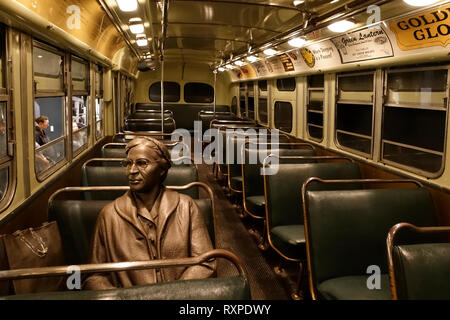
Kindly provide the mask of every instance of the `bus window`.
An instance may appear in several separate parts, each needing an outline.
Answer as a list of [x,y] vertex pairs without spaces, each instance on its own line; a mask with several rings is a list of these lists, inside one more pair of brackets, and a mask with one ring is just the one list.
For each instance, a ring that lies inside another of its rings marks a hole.
[[253,120],[255,118],[254,109],[254,86],[253,82],[248,82],[247,85],[247,101],[248,117]]
[[307,81],[308,86],[307,89],[307,115],[306,119],[307,123],[307,131],[310,138],[318,141],[322,141],[323,137],[323,113],[324,91],[324,75],[322,74],[320,75],[316,75],[308,76]]
[[48,176],[52,172],[50,169],[65,159],[65,144],[66,140],[64,115],[65,99],[63,70],[64,66],[63,54],[54,49],[34,41],[33,48],[33,79],[35,86],[34,115],[35,139],[35,170],[37,177],[41,180]]
[[438,175],[442,171],[446,131],[447,105],[447,81],[448,71],[447,67],[424,68],[392,70],[386,70],[386,101],[383,108],[382,143],[382,161],[429,177]]
[[340,74],[337,79],[338,89],[338,95],[336,109],[336,137],[339,147],[350,150],[365,156],[371,156],[373,141],[372,126],[373,120],[374,72],[369,72],[365,73],[360,73]]
[[[178,102],[180,99],[180,86],[178,83],[174,82],[168,82],[164,81],[164,101],[167,102]],[[159,82],[154,82],[149,88],[149,97],[150,101],[157,102],[161,102],[161,83]]]
[[268,99],[267,92],[267,80],[262,80],[258,81],[258,113],[259,121],[265,124],[267,124],[268,120],[268,114],[267,110],[268,102],[267,104]]
[[292,131],[292,114],[293,116],[292,104],[288,102],[278,101],[276,101],[274,107],[274,116],[275,128],[276,128],[282,131],[289,133]]
[[235,95],[232,99],[231,104],[231,113],[234,113],[232,114],[237,115],[237,98]]
[[100,66],[96,65],[95,68],[95,125],[95,136],[96,140],[97,140],[103,137],[103,117],[104,119],[103,110],[103,71]]
[[214,100],[214,88],[208,84],[204,83],[199,83],[191,82],[184,85],[184,101],[190,103],[212,103]]
[[240,117],[243,118],[247,118],[246,107],[246,84],[244,83],[240,83],[239,86],[239,98],[240,96],[239,103]]
[[296,81],[294,77],[290,77],[292,78],[287,78],[277,79],[277,81],[276,83],[278,91],[295,91],[296,85]]
[[81,148],[87,145],[89,130],[89,118],[88,114],[89,96],[89,66],[88,62],[72,57],[71,65],[72,75],[72,150],[74,155],[79,153],[84,148]]

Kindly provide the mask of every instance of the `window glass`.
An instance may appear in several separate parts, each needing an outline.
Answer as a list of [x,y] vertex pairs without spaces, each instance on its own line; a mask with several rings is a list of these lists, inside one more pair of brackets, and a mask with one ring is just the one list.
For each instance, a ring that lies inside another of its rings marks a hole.
[[0,102],[0,158],[7,156],[7,142],[8,144],[7,135],[7,129],[6,108],[6,102]]
[[231,104],[231,112],[236,115],[237,115],[237,98],[235,95],[232,99]]
[[103,95],[103,74],[102,67],[97,65],[96,64],[94,68],[95,72],[95,94],[97,97]]
[[293,116],[292,104],[288,102],[278,101],[276,101],[274,107],[274,114],[275,128],[276,128],[282,131],[290,133],[292,130],[292,114]]
[[386,71],[387,98],[383,108],[382,143],[382,161],[427,176],[437,175],[443,167],[444,151],[446,131],[447,105],[446,93],[448,68],[441,69],[409,69],[405,71]]
[[100,139],[103,135],[103,72],[102,67],[96,65],[94,71],[95,69],[95,135],[96,139]]
[[194,103],[212,103],[214,100],[214,88],[208,84],[204,83],[196,83],[192,82],[190,83],[186,83],[184,87],[184,98],[185,102]]
[[324,91],[324,74],[320,75],[316,75],[308,76],[307,81],[308,85],[307,92],[308,90],[307,97],[307,130],[309,137],[315,140],[321,141],[323,137],[323,113]]
[[88,83],[87,78],[88,70],[87,63],[83,63],[78,61],[74,59],[72,59],[72,89],[75,91],[88,91]]
[[0,170],[0,201],[4,199],[6,195],[8,189],[9,183],[9,169],[7,168],[3,168],[1,169]]
[[246,109],[246,104],[245,106],[246,100],[246,84],[244,83],[240,83],[240,95],[239,104],[240,114],[241,118],[247,118]]
[[[164,85],[164,101],[167,102],[178,102],[180,99],[180,86],[178,83],[174,82],[166,82],[165,80]],[[161,100],[161,87],[160,82],[155,82],[150,86],[149,91],[149,99],[154,102],[160,102]]]
[[248,82],[247,85],[247,103],[248,113],[248,117],[253,120],[255,118],[254,105],[255,105],[254,100],[254,86],[253,82]]
[[[372,101],[374,86],[373,86],[374,72],[366,73],[344,74],[338,76],[338,94],[336,116],[336,138],[340,146],[351,149],[366,156],[372,156],[372,145],[373,137],[372,133],[373,111],[373,103]],[[319,97],[316,93],[312,109],[316,110]]]
[[267,107],[268,109],[268,102],[267,104],[268,99],[267,90],[267,80],[260,80],[262,81],[258,81],[258,115],[259,119],[262,123],[267,124],[268,120],[268,112]]
[[57,54],[56,51],[51,51],[38,43],[34,43],[33,50],[33,64],[35,89],[34,112],[35,142],[35,171],[38,177],[58,163],[65,160],[65,143],[66,139],[65,130],[65,91],[63,90],[64,74],[63,70],[64,62],[62,54]]
[[36,90],[56,90],[60,91],[63,90],[63,60],[61,55],[43,49],[35,46],[33,49],[33,65],[34,81]]
[[5,29],[3,25],[1,25],[0,28],[0,88],[6,88],[6,67],[5,69],[6,63],[6,54],[5,41],[6,37],[5,33]]
[[88,119],[89,121],[88,112],[89,98],[86,96],[72,96],[72,150],[75,152],[87,143],[88,135]]
[[287,78],[277,79],[277,87],[278,91],[295,91],[296,83],[296,81],[294,77],[290,77],[292,78]]

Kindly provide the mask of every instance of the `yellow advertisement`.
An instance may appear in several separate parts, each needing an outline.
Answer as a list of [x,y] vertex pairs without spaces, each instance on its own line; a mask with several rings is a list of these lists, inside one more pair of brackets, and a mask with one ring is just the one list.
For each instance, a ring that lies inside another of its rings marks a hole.
[[396,37],[398,46],[402,50],[410,50],[435,46],[447,46],[450,42],[450,5],[448,5],[409,17],[407,17],[390,22],[390,28],[394,33]]
[[118,50],[125,45],[118,32],[98,3],[97,1],[87,0],[61,0],[57,1],[51,0],[15,0],[24,6],[75,37],[88,45],[105,56],[111,59]]

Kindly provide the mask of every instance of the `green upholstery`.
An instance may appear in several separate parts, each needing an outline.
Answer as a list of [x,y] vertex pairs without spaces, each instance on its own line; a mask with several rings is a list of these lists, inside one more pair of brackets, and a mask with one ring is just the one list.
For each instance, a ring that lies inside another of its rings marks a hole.
[[447,300],[450,299],[450,243],[423,243],[417,244],[394,246],[393,255],[393,260],[395,265],[398,299],[416,299],[423,300],[428,299],[439,300],[443,299]]
[[249,285],[247,279],[242,276],[235,276],[235,277],[183,280],[124,288],[108,290],[94,291],[70,291],[41,293],[0,297],[0,299],[11,300],[105,300],[247,300],[251,298]]
[[[161,114],[160,110],[154,112],[144,111],[138,111],[128,115],[127,119],[161,119]],[[164,112],[164,117],[173,117],[172,111],[166,110]]]
[[387,274],[382,274],[380,277],[380,289],[369,290],[367,287],[368,274],[364,275],[358,276],[347,276],[326,280],[319,284],[318,288],[322,298],[330,300],[389,300],[391,297],[390,293],[389,278]]
[[126,158],[125,145],[121,146],[108,146],[104,145],[101,150],[101,157],[104,158]]
[[242,177],[240,176],[235,176],[230,179],[231,185],[231,187],[235,190],[242,190]]
[[265,197],[262,195],[258,196],[254,196],[246,197],[245,202],[246,200],[246,207],[248,211],[257,216],[264,217],[265,217]]
[[83,264],[88,263],[91,240],[94,230],[97,217],[102,208],[112,201],[109,200],[54,200],[49,204],[48,219],[57,222],[60,231],[67,263],[72,264]]
[[[311,270],[313,277],[313,285],[318,289],[320,284],[327,280],[349,276],[367,276],[366,271],[368,266],[373,265],[380,266],[382,274],[387,274],[386,237],[388,232],[392,226],[400,222],[408,222],[420,226],[429,226],[434,225],[434,210],[430,192],[424,188],[410,189],[335,190],[331,191],[312,190],[306,193],[307,209],[306,216],[309,223],[309,241],[311,265]],[[366,292],[361,292],[361,297],[365,296]]]
[[[161,131],[161,120],[157,119],[148,121],[140,121],[146,119],[127,119],[124,126],[125,130],[134,132],[141,131]],[[174,122],[173,118],[166,118],[163,123],[164,127],[164,132],[173,132],[176,128],[176,122]]]
[[[304,251],[305,239],[299,239],[302,233],[301,230],[284,234],[282,237],[273,233],[274,228],[281,226],[293,226],[297,225],[299,229],[303,228],[303,211],[301,195],[301,187],[306,180],[311,177],[318,177],[324,179],[356,179],[360,177],[359,169],[357,164],[344,162],[346,163],[299,163],[279,164],[277,174],[266,176],[268,221],[270,237],[283,241],[283,245],[276,248],[289,258],[296,259],[304,258]],[[340,185],[333,188],[354,188],[355,186]],[[288,235],[290,235],[294,238],[286,240]],[[295,253],[289,257],[288,253]],[[269,165],[269,169],[274,165]]]
[[[109,200],[53,200],[49,205],[49,210],[48,215],[50,221],[57,221],[66,255],[66,261],[70,264],[81,264],[88,263],[89,251],[97,217],[102,208],[111,201]],[[196,199],[195,201],[203,217],[211,239],[214,246],[215,241],[214,218],[210,199]]]
[[235,115],[231,113],[227,112],[216,112],[216,114],[210,111],[206,112],[203,109],[198,115],[198,120],[202,122],[202,129],[204,134],[206,130],[210,129],[210,124],[211,120],[215,119],[222,120],[238,120],[239,118]]
[[277,226],[271,229],[271,240],[273,245],[279,250],[289,257],[306,257],[305,238],[305,234],[303,224],[300,225],[287,225]]
[[[128,186],[128,181],[125,172],[125,168],[117,166],[98,166],[84,165],[82,168],[82,186]],[[198,181],[198,172],[196,167],[192,165],[177,165],[171,167],[168,172],[166,180],[164,182],[165,185],[176,186],[180,186],[188,184],[192,182]],[[87,193],[87,199],[104,200],[113,200],[124,193],[121,191],[110,191],[106,192]],[[178,191],[181,193],[186,194],[195,199],[198,199],[198,188],[189,188],[191,189]]]

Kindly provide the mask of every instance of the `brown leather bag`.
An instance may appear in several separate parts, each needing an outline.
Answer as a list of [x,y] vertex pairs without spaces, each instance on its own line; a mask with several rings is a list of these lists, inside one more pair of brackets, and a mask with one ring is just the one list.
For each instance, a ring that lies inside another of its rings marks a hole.
[[[8,264],[10,270],[24,268],[33,268],[51,266],[58,266],[65,265],[64,253],[62,247],[62,243],[57,223],[54,221],[45,223],[41,226],[36,228],[30,228],[23,230],[19,230],[9,235],[5,235],[0,238],[3,242]],[[59,277],[45,277],[16,280],[12,280],[13,293],[18,294],[55,291],[63,290],[65,285],[64,281],[65,277],[57,276]]]

